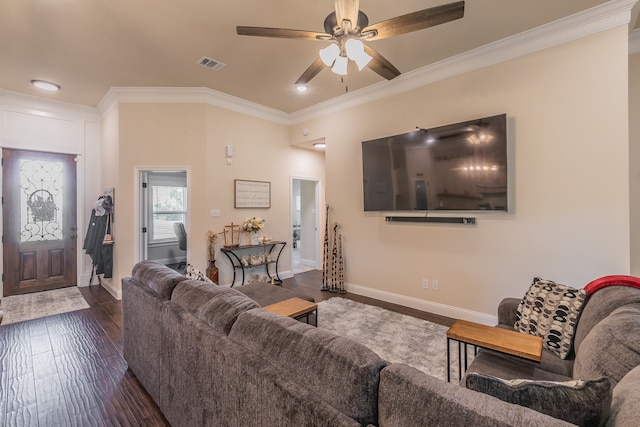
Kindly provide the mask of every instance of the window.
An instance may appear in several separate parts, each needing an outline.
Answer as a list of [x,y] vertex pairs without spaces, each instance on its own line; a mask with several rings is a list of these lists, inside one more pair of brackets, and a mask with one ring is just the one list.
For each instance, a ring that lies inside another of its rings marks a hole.
[[177,222],[185,223],[187,211],[187,188],[183,186],[161,185],[150,185],[150,197],[152,220],[150,226],[150,242],[156,243],[178,241],[174,231],[173,224]]

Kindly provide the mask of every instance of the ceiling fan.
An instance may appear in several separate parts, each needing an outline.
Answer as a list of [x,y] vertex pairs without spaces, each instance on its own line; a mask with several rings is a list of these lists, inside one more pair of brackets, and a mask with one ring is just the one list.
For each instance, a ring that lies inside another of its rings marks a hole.
[[311,31],[264,27],[237,26],[237,34],[241,35],[326,41],[332,41],[330,45],[320,51],[320,57],[309,66],[295,83],[297,85],[306,85],[326,66],[330,66],[335,73],[343,75],[347,72],[348,59],[354,60],[360,70],[366,66],[389,81],[402,73],[378,52],[363,42],[378,40],[427,28],[462,18],[464,14],[465,1],[459,1],[410,13],[393,18],[371,25],[366,14],[359,10],[359,0],[334,0],[335,12],[330,13],[324,20],[324,33]]

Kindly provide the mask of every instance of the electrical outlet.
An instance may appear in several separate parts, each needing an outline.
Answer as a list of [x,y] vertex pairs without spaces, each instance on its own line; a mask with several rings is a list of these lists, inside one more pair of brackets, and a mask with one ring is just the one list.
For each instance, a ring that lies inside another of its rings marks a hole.
[[429,280],[427,279],[422,279],[422,288],[425,289],[429,289]]
[[435,291],[439,290],[439,281],[434,279],[433,281],[432,279],[432,289]]

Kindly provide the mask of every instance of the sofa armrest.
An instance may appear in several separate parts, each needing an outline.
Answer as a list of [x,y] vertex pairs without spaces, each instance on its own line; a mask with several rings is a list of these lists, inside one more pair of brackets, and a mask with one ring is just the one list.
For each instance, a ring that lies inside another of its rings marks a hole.
[[424,425],[433,426],[439,425],[458,426],[526,426],[533,427],[570,426],[571,424],[522,406],[508,403],[488,395],[461,387],[456,384],[445,382],[404,364],[391,364],[382,370],[379,391],[379,427],[394,427]]
[[522,299],[512,298],[504,298],[500,303],[498,307],[497,313],[498,319],[498,324],[503,325],[508,325],[512,327],[515,323],[517,319],[516,315],[518,307]]

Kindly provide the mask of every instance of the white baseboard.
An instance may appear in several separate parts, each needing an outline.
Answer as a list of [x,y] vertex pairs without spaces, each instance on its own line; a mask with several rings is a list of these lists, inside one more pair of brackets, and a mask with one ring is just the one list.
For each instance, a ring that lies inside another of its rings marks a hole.
[[362,286],[348,283],[344,285],[348,292],[392,303],[431,313],[457,319],[461,319],[491,326],[497,325],[497,317],[489,314],[478,312],[425,300]]
[[[491,326],[497,325],[497,316],[487,314],[425,300],[375,289],[353,284],[346,283],[345,288],[348,292],[404,306],[423,311],[456,319],[461,319]],[[285,279],[293,277],[292,270],[279,272],[280,279]]]
[[89,281],[91,276],[91,275],[87,273],[88,274],[81,274],[79,277],[78,281],[77,286],[82,287],[86,287],[90,285]]
[[101,283],[102,283],[102,287],[109,292],[112,296],[118,300],[122,300],[122,294],[121,289],[116,288],[114,285],[114,280],[111,278],[102,278]]
[[299,263],[307,267],[309,267],[316,268],[316,264],[315,260],[307,259],[301,259],[300,258]]

